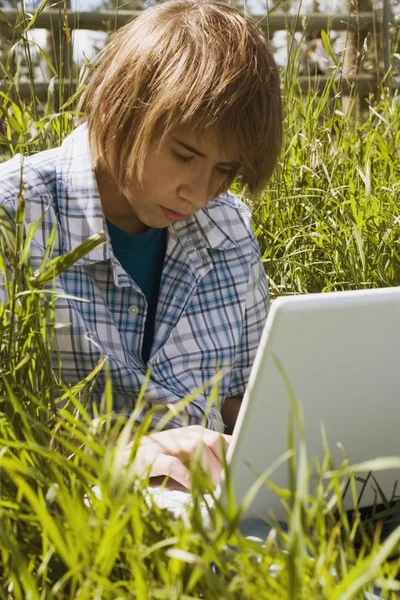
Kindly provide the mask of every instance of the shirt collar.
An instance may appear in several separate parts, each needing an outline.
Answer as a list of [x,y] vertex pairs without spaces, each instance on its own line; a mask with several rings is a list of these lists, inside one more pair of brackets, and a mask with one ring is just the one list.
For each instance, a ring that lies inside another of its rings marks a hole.
[[[89,146],[87,125],[83,124],[65,139],[61,146],[57,166],[57,192],[59,217],[63,235],[63,250],[67,252],[74,249],[90,236],[102,231],[107,231]],[[168,228],[171,237],[177,237],[186,251],[194,247],[200,250],[211,249],[226,250],[237,246],[235,231],[235,221],[232,217],[233,212],[230,208],[229,196],[234,197],[230,193],[212,200],[206,207],[189,216],[185,221],[171,224]],[[96,248],[79,260],[77,264],[90,264],[106,260],[111,258],[110,243]],[[238,218],[237,211],[234,211],[235,218]]]
[[[63,251],[67,252],[74,249],[91,236],[101,231],[106,231],[106,226],[90,152],[87,128],[86,124],[79,127],[65,139],[60,148],[60,152],[57,164],[57,193],[59,217],[62,230],[63,244]],[[110,248],[108,243],[96,248],[75,264],[90,264],[110,259]]]

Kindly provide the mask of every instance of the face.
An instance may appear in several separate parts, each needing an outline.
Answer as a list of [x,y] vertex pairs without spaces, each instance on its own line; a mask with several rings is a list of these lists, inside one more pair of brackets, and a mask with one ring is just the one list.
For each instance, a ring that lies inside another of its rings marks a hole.
[[163,144],[159,151],[150,155],[145,162],[142,183],[134,181],[118,201],[118,207],[115,196],[112,203],[105,212],[106,216],[118,226],[118,223],[111,213],[114,207],[114,216],[123,214],[125,229],[129,230],[133,233],[139,233],[148,227],[163,228],[173,222],[183,221],[191,214],[206,206],[209,201],[214,198],[229,177],[237,173],[240,167],[238,157],[229,155],[221,148],[216,136],[199,137],[187,130],[180,129],[175,131]]

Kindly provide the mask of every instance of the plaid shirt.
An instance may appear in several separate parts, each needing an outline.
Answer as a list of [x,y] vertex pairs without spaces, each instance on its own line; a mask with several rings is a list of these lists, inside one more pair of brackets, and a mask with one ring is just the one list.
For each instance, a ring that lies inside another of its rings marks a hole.
[[[153,343],[149,363],[144,365],[141,354],[146,314],[146,297],[116,259],[110,242],[93,250],[57,279],[56,288],[64,294],[91,300],[88,304],[69,298],[56,298],[56,321],[66,325],[56,331],[64,381],[73,384],[88,375],[102,356],[107,355],[112,379],[114,409],[116,413],[131,412],[144,381],[147,367],[151,365],[151,377],[144,396],[148,403],[174,404],[206,384],[187,407],[184,418],[174,418],[170,426],[202,423],[212,388],[206,385],[221,368],[224,374],[218,386],[219,402],[230,396],[243,395],[269,307],[267,284],[256,238],[251,228],[249,211],[234,195],[228,193],[215,199],[183,222],[172,223],[168,228],[166,255],[161,279]],[[49,234],[58,219],[55,255],[69,252],[94,233],[107,230],[88,146],[87,126],[83,125],[68,136],[60,147],[25,158],[19,155],[0,165],[0,203],[13,218],[22,162],[26,205],[25,224],[37,222],[46,208],[50,207],[31,244],[31,259],[34,269],[41,263]],[[207,427],[219,430],[223,427],[219,411],[214,407],[208,414]],[[96,382],[91,398],[99,402],[104,389],[105,374],[103,369]]]

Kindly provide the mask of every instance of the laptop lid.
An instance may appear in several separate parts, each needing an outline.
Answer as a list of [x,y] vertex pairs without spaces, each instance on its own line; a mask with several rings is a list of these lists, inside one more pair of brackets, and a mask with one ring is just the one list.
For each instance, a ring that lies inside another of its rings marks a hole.
[[[371,290],[327,293],[280,298],[273,302],[261,340],[227,456],[231,471],[237,503],[241,501],[256,479],[256,473],[261,474],[288,450],[287,436],[290,399],[286,384],[278,365],[279,361],[303,410],[308,458],[318,457],[321,462],[325,454],[320,430],[323,423],[335,467],[343,462],[343,447],[352,464],[383,456],[400,456],[400,287]],[[275,492],[263,485],[246,516],[285,518],[281,503]],[[387,497],[391,498],[395,482],[399,477],[400,471],[376,472],[376,479]],[[287,460],[270,475],[271,481],[281,488],[289,489],[288,464]],[[372,484],[368,484],[359,506],[373,505],[375,496]],[[353,508],[350,491],[345,496],[345,508]],[[223,478],[218,493],[224,498],[225,483]],[[362,484],[357,482],[357,490],[361,490]]]

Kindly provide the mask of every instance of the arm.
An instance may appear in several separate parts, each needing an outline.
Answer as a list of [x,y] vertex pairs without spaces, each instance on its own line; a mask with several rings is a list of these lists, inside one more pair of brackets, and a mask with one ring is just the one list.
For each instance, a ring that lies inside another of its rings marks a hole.
[[234,396],[226,399],[221,410],[221,413],[225,427],[225,433],[230,435],[233,431],[237,418],[240,408],[242,400],[242,396]]
[[268,285],[257,241],[252,231],[252,244],[253,250],[245,309],[241,339],[236,353],[236,357],[228,393],[221,410],[221,414],[226,428],[226,433],[232,433],[244,394],[267,317],[269,305]]

